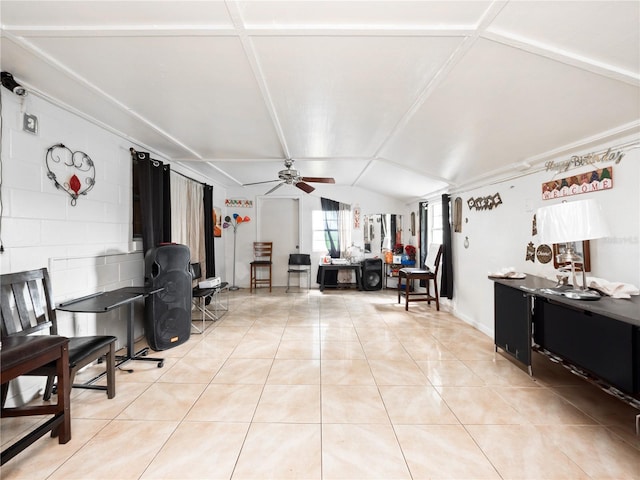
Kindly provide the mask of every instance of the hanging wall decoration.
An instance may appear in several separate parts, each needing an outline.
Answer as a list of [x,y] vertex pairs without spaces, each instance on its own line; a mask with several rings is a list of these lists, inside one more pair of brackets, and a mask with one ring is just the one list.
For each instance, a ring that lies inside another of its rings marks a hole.
[[453,218],[453,222],[454,232],[462,232],[462,197],[457,197],[454,201]]
[[51,146],[47,151],[45,159],[47,170],[47,177],[53,181],[56,188],[64,190],[71,198],[71,205],[75,206],[79,195],[85,195],[92,189],[95,184],[95,167],[93,161],[86,153],[79,151],[72,151],[61,143]]
[[611,189],[613,186],[613,167],[608,167],[560,179],[555,179],[542,184],[542,199],[545,200],[571,196]]
[[535,263],[535,254],[536,250],[534,245],[533,242],[529,242],[527,246],[526,253],[526,257],[525,261],[530,261]]
[[240,199],[226,199],[225,202],[225,206],[230,207],[251,208],[253,207],[253,202],[252,200]]
[[546,264],[550,262],[552,258],[552,251],[550,246],[545,244],[541,244],[543,245],[538,246],[536,252],[536,257],[539,262],[543,264]]
[[213,222],[214,234],[214,238],[218,238],[222,236],[222,217],[220,207],[212,207]]
[[472,198],[468,199],[467,202],[469,209],[484,210],[490,210],[503,203],[502,202],[499,192],[494,195],[482,197]]
[[353,210],[353,228],[356,229],[360,229],[361,225],[361,212],[360,207],[356,205]]

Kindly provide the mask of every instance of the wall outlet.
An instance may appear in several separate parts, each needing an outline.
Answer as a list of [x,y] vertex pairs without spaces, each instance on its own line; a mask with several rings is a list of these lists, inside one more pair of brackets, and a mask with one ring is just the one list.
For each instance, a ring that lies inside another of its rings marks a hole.
[[38,119],[35,115],[31,115],[24,112],[23,119],[23,130],[30,133],[37,135],[38,133]]

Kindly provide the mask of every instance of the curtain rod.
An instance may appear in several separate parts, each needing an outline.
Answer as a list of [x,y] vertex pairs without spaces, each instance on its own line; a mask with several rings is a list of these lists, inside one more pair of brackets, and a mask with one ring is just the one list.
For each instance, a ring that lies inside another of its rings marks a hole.
[[[189,180],[204,186],[209,186],[209,185],[203,182],[201,182],[190,177],[178,171],[172,169],[170,171],[179,175]],[[155,166],[159,166],[162,162],[158,160],[154,159],[151,158],[151,154],[148,152],[146,153],[149,153],[149,158]],[[133,155],[139,153],[132,147],[131,146],[130,151]]]
[[206,184],[206,183],[198,181],[190,177],[175,170],[169,170],[173,173],[175,173],[185,178],[194,182],[202,185],[203,186],[210,186]]

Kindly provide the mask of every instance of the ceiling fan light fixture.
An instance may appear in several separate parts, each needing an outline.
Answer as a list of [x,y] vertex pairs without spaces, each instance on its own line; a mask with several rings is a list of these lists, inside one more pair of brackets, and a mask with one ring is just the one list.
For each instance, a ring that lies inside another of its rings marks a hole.
[[325,177],[307,177],[301,176],[297,170],[293,168],[294,160],[292,159],[285,159],[285,169],[278,172],[278,180],[272,180],[260,182],[256,182],[243,185],[244,186],[254,185],[279,181],[281,182],[264,194],[267,195],[271,193],[285,184],[295,186],[309,194],[316,189],[307,183],[306,182],[335,184],[335,180],[333,178]]

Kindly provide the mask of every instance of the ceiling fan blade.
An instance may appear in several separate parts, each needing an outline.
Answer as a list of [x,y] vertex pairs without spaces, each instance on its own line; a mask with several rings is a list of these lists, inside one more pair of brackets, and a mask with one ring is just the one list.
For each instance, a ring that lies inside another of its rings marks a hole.
[[324,177],[302,177],[302,180],[306,182],[323,183],[331,184],[335,184],[335,182],[334,178]]
[[256,182],[244,184],[241,186],[248,186],[262,184],[276,182],[280,181],[280,179],[273,179],[275,180],[270,180],[266,181]]
[[277,189],[283,185],[284,185],[285,182],[282,182],[280,183],[271,189],[267,192],[264,194],[267,195],[273,192]]
[[315,188],[308,184],[301,181],[300,181],[295,184],[295,186],[298,188],[306,192],[306,193],[310,193],[315,190]]

